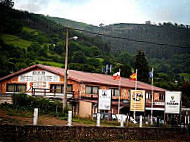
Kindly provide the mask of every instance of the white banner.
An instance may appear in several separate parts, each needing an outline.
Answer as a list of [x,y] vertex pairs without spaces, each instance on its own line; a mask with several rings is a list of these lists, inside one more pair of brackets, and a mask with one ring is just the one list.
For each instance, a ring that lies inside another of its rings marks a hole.
[[165,94],[165,113],[175,114],[179,114],[180,112],[180,106],[181,96],[181,92],[177,91],[179,92],[174,91],[176,92],[172,91],[166,91]]
[[111,108],[111,90],[105,90],[99,89],[99,94],[98,105],[98,109],[101,110],[110,110]]

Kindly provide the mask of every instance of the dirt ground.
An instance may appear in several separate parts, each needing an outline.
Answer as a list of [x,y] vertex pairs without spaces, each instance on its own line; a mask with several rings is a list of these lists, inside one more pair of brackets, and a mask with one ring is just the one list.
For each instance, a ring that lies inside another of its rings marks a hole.
[[[0,110],[0,124],[8,124],[19,125],[17,124],[26,125],[31,125],[33,124],[33,120],[32,116],[31,118],[29,118],[18,116],[11,116],[7,115],[6,111],[2,110]],[[45,126],[49,125],[64,126],[67,124],[67,121],[58,119],[58,118],[48,116],[42,115],[44,116],[39,116],[38,120],[38,124],[41,125],[47,125]],[[76,126],[85,126],[85,124],[81,124],[73,122],[72,124]]]
[[[29,118],[18,116],[11,116],[6,114],[8,113],[4,110],[1,110],[0,108],[0,124],[4,124],[19,125],[32,125],[33,123],[33,117]],[[46,116],[39,116],[38,123],[38,125],[42,125],[46,126],[48,125],[61,126],[66,126],[67,122],[68,121],[58,119],[54,117]],[[105,141],[108,142],[142,142],[140,141],[144,142],[148,141],[149,142],[187,142],[186,140],[174,139],[166,139],[164,140],[132,140],[121,140]],[[66,141],[68,140],[65,140],[61,141],[51,141],[54,142],[79,142],[82,140],[72,140]],[[88,125],[82,124],[81,124],[73,122],[72,124],[76,126],[86,126]],[[38,141],[35,140],[35,142],[38,142]],[[39,142],[43,142],[44,141],[39,141]],[[30,141],[28,142],[32,142],[34,141]]]

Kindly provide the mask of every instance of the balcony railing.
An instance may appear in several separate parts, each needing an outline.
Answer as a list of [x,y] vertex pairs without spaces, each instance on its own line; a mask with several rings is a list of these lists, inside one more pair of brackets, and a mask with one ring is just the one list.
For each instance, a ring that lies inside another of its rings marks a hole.
[[[48,98],[63,98],[63,94],[64,95],[60,90],[56,89],[51,89],[37,88],[32,88],[32,96],[40,96]],[[67,98],[73,98],[74,91],[67,91]]]

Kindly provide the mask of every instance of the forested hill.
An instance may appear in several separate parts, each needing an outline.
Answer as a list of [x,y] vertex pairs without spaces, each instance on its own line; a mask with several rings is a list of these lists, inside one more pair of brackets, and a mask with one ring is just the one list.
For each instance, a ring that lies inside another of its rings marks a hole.
[[[98,27],[77,22],[72,21],[62,18],[49,17],[49,20],[50,19],[60,24],[65,26],[69,26],[73,28],[78,28],[90,31],[113,36],[118,37],[124,38],[125,39],[114,38],[103,36],[103,39],[111,43],[111,49],[113,53],[120,53],[123,51],[127,51],[132,54],[136,53],[138,49],[144,49],[149,58],[162,58],[167,59],[176,54],[179,54],[190,53],[190,26],[179,24],[181,25],[169,23],[170,22],[157,25],[147,24],[130,24],[124,23],[109,25]],[[130,39],[135,40],[143,41],[152,42],[160,44],[166,44],[175,45],[183,47],[189,47],[189,49],[185,48],[177,48],[174,46],[159,45],[155,44],[150,44],[142,42],[138,42],[130,41]]]
[[51,20],[57,23],[57,24],[61,24],[62,26],[74,28],[85,30],[92,31],[97,31],[100,29],[98,28],[100,27],[91,25],[81,22],[79,22],[63,18],[55,17],[49,17],[48,15],[47,19]]
[[[96,26],[88,25],[83,23],[79,23],[75,27],[76,22],[61,18],[48,17],[53,21],[60,24],[65,26],[69,26],[72,28],[79,28],[88,31],[101,34],[100,36],[102,39],[110,44],[112,53],[117,57],[119,57],[121,62],[125,64],[130,64],[133,68],[133,62],[131,62],[131,56],[133,57],[139,49],[143,49],[147,56],[149,66],[153,67],[160,73],[168,74],[170,79],[182,78],[180,76],[186,76],[186,78],[190,78],[190,30],[190,26],[175,23],[175,24],[169,22],[156,25],[150,24],[151,23],[145,24],[130,24],[124,23],[109,25],[102,25],[98,27]],[[85,32],[83,33],[91,36],[95,36],[92,34],[90,35],[89,32]],[[156,43],[151,45],[149,42]],[[121,59],[126,57],[128,59]],[[103,35],[108,35],[110,36],[102,36]]]
[[[105,37],[105,39],[110,41],[111,42],[112,50],[116,52],[121,51],[127,50],[129,52],[134,54],[135,53],[137,49],[144,49],[149,58],[163,58],[167,59],[174,55],[175,54],[182,54],[187,52],[190,53],[190,48],[188,49],[177,48],[174,46],[159,45],[155,44],[150,44],[143,42],[135,42],[138,41],[143,41],[152,42],[160,44],[166,44],[175,45],[179,46],[190,47],[190,29],[188,28],[183,27],[175,25],[173,25],[170,23],[165,23],[162,25],[160,24],[159,26],[147,24],[118,24],[106,26],[101,28],[100,32],[110,35],[125,38],[127,38],[123,40],[107,37]],[[132,39],[137,41],[131,41],[126,39]]]
[[[37,63],[60,67],[64,67],[65,47],[66,29],[65,27],[50,20],[46,16],[37,14],[30,13],[26,11],[21,11],[13,9],[12,7],[6,6],[0,3],[0,58],[0,77],[4,76]],[[99,37],[88,37],[81,33],[74,31],[70,28],[69,33],[69,37],[78,36],[79,40],[69,40],[69,69],[91,72],[97,72],[101,73],[103,65],[110,61],[110,46]]]

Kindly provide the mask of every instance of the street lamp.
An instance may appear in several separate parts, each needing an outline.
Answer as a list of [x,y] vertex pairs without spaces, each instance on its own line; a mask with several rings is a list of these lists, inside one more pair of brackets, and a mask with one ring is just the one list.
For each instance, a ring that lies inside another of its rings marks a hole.
[[76,40],[79,38],[76,36],[75,36],[71,38],[69,38],[69,29],[67,26],[66,31],[66,44],[65,59],[65,63],[64,78],[64,90],[63,94],[64,92],[63,97],[63,112],[67,104],[67,77],[68,63],[68,48],[69,40],[73,40],[71,39]]

